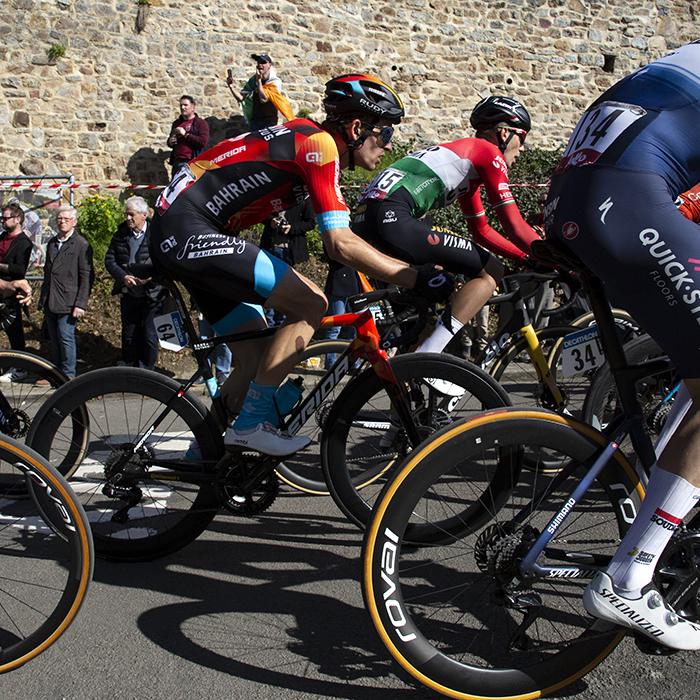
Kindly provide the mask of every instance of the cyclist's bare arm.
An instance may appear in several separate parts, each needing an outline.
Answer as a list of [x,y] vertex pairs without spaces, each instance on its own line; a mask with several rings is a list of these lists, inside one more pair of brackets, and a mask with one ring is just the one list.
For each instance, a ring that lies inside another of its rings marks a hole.
[[407,263],[384,254],[374,248],[348,228],[327,229],[323,234],[323,239],[329,256],[334,260],[376,279],[408,288],[413,288],[416,282],[417,276],[417,271]]

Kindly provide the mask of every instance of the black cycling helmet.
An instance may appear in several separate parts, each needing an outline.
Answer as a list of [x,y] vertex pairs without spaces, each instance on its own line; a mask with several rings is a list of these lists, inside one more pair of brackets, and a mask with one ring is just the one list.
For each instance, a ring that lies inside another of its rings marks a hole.
[[342,75],[332,79],[326,83],[326,93],[323,103],[324,109],[330,118],[340,118],[345,115],[354,116],[358,113],[373,117],[371,121],[375,122],[382,118],[387,119],[394,123],[399,123],[405,112],[403,104],[400,98],[391,88],[378,78],[366,74],[355,73]]
[[529,132],[531,128],[531,120],[527,109],[518,101],[512,98],[501,96],[490,96],[480,101],[473,109],[470,118],[470,122],[473,128],[478,131],[491,129],[499,124],[504,123],[511,127]]

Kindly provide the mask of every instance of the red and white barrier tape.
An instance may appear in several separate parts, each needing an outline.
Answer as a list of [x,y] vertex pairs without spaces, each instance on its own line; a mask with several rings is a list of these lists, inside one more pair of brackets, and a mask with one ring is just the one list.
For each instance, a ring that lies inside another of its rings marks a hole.
[[15,183],[8,184],[0,182],[0,190],[8,190],[55,189],[67,189],[71,190],[78,189],[104,190],[117,189],[137,189],[141,190],[156,189],[164,189],[168,185],[109,185],[87,184],[69,184],[55,183],[51,184],[43,183],[33,183],[29,184]]
[[[25,184],[17,183],[13,183],[7,184],[0,182],[0,190],[63,189],[73,190],[78,189],[101,190],[132,189],[144,190],[163,189],[168,185],[125,185],[121,184],[117,185],[81,184],[64,184],[56,183],[52,184],[40,183]],[[549,184],[519,183],[510,183],[510,187],[549,187]],[[363,188],[367,185],[341,185],[341,187],[352,188]]]

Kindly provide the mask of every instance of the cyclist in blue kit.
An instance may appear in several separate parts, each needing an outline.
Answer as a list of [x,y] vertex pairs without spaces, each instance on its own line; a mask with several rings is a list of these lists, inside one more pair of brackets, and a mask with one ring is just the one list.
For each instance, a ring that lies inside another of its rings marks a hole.
[[676,363],[692,402],[653,468],[643,505],[608,568],[593,579],[584,594],[584,604],[589,614],[635,630],[674,649],[700,649],[700,626],[675,614],[651,582],[658,559],[675,530],[700,497],[700,240],[697,225],[685,218],[673,201],[700,181],[700,142],[696,132],[700,117],[700,42],[691,43],[631,74],[606,91],[583,115],[553,176],[545,213],[546,235],[568,245],[603,282],[611,302],[629,311]]

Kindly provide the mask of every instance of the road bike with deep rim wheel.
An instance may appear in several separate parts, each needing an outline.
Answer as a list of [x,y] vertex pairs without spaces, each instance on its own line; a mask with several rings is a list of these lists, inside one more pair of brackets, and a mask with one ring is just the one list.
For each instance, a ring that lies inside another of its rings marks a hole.
[[[455,698],[532,698],[551,693],[575,681],[601,662],[625,636],[626,630],[590,617],[582,606],[582,594],[591,577],[606,568],[637,512],[643,496],[648,471],[656,459],[637,397],[639,379],[668,372],[669,362],[664,358],[628,365],[600,281],[584,271],[584,278],[623,410],[601,432],[571,417],[541,410],[513,409],[493,411],[444,428],[411,453],[390,480],[379,499],[365,536],[363,590],[368,610],[383,643],[401,665],[426,686]],[[657,564],[653,579],[671,607],[690,620],[700,620],[700,578],[696,562],[700,552],[700,516],[696,515],[675,534]],[[664,649],[645,637],[634,636],[641,651],[658,654]],[[619,446],[629,437],[640,466],[633,466]]]
[[55,642],[75,618],[85,598],[93,573],[94,554],[90,527],[81,505],[64,478],[35,452],[10,437],[0,436],[0,587],[0,673],[13,670],[32,659]]
[[[206,361],[184,385],[152,371],[124,367],[95,370],[72,381],[57,392],[42,408],[28,435],[28,442],[60,471],[72,474],[71,482],[89,516],[97,554],[115,560],[148,560],[176,551],[199,536],[222,508],[236,515],[250,516],[263,512],[274,502],[279,484],[275,472],[285,460],[238,449],[224,450],[222,435],[225,427],[189,390],[200,375],[216,388]],[[389,360],[384,349],[365,297],[357,302],[365,310],[324,319],[323,325],[352,325],[358,335],[281,423],[281,427],[295,434],[310,420],[322,422],[321,456],[332,432],[336,448],[344,440],[349,456],[363,442],[392,430],[399,431],[408,451],[419,444],[426,436],[452,420],[508,403],[508,398],[499,385],[481,371],[461,360],[435,355],[409,355]],[[390,419],[370,413],[321,413],[318,409],[360,358],[366,358],[371,367],[350,380],[336,403],[356,394],[355,387],[369,388],[372,396],[379,394],[394,408]],[[269,336],[274,328],[213,338],[194,345],[205,356],[217,343]],[[73,420],[80,410],[87,412],[83,426],[87,448],[76,466]],[[359,486],[381,478],[388,468],[386,463],[371,463],[355,476]],[[459,397],[446,396],[432,386],[430,380],[442,381],[459,388]],[[340,435],[333,421],[348,419]],[[379,299],[394,292],[373,292]]]

